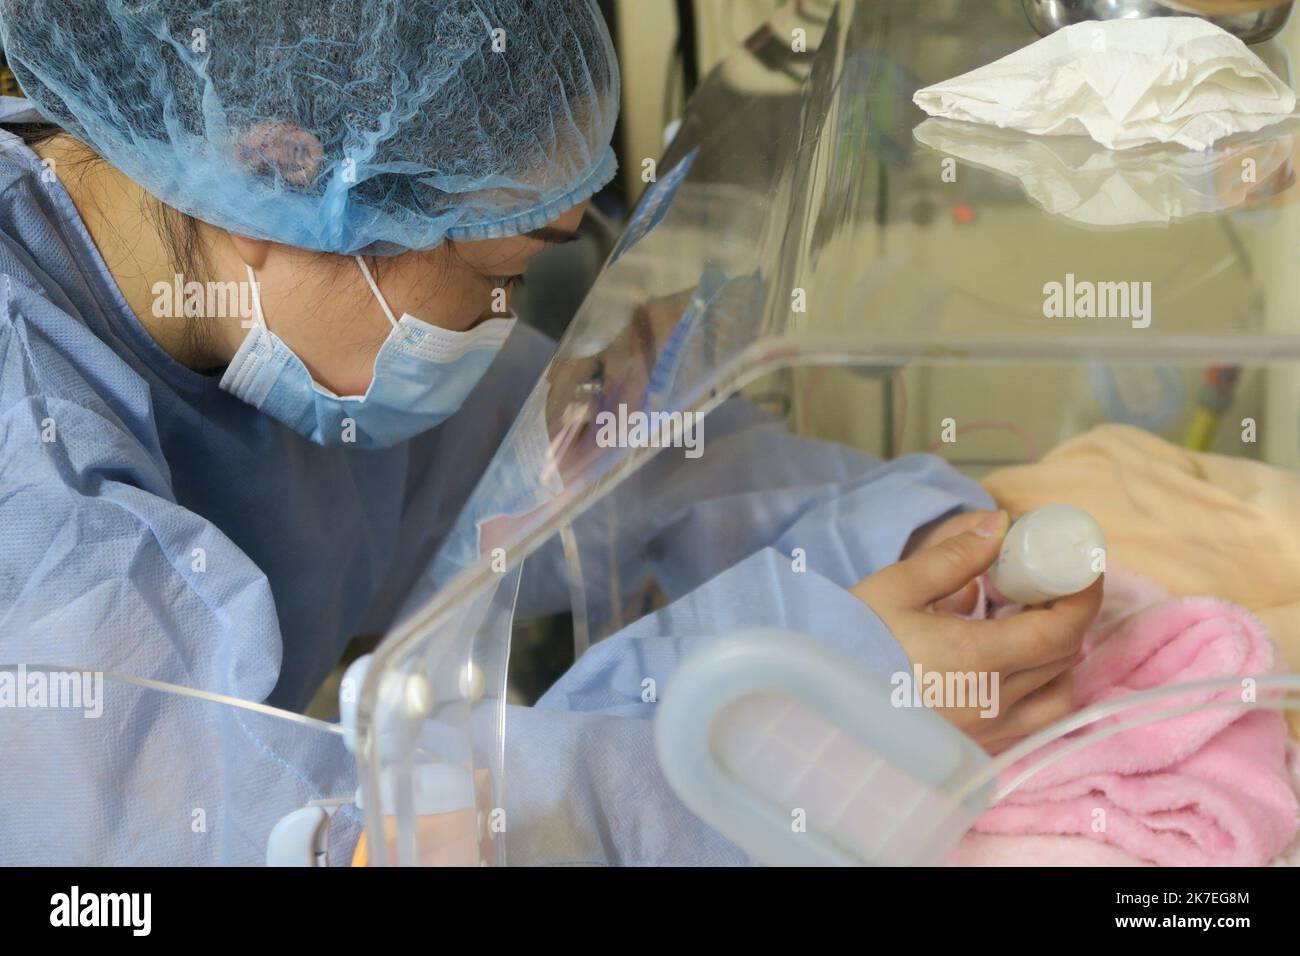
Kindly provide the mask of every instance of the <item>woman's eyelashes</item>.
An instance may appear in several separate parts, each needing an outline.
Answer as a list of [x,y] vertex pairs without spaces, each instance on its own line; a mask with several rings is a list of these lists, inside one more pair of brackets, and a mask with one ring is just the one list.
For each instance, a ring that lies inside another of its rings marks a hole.
[[522,274],[510,276],[497,276],[489,277],[489,281],[494,289],[500,289],[511,290],[525,286],[525,277]]

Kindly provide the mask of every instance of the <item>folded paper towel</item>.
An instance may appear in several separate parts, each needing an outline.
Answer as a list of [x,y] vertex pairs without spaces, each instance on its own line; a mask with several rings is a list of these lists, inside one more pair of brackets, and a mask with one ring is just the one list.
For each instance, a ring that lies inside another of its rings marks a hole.
[[1126,149],[1154,143],[1174,142],[1202,151],[1223,137],[1240,132],[1254,132],[1290,116],[1296,108],[1296,95],[1239,39],[1207,21],[1192,17],[1079,22],[989,65],[917,92],[913,101],[930,115],[1003,127],[1041,135],[1088,135],[1110,149]]

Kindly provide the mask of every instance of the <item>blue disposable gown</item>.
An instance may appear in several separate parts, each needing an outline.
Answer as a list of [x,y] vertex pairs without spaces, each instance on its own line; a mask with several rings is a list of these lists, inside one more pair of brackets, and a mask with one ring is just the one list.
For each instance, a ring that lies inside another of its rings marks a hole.
[[[0,262],[4,299],[0,315],[0,665],[47,665],[124,673],[301,711],[355,634],[381,632],[423,572],[551,353],[550,342],[521,326],[460,413],[410,444],[379,451],[317,447],[218,389],[218,378],[181,367],[158,347],[132,315],[64,189],[16,138],[0,132]],[[655,500],[653,489],[665,486],[654,462],[604,508],[621,508],[620,532],[643,540],[650,563],[670,603],[594,647],[534,708],[509,707],[506,740],[508,855],[513,862],[718,863],[748,859],[683,808],[655,772],[649,708],[640,702],[639,681],[649,674],[665,688],[682,657],[714,636],[745,626],[783,626],[807,632],[882,673],[907,662],[877,617],[843,588],[896,559],[914,528],[963,507],[988,506],[987,496],[931,458],[885,464],[854,452],[797,438],[744,403],[733,401],[710,417],[710,452],[670,500]],[[275,820],[313,799],[349,796],[356,772],[337,735],[247,711],[110,682],[96,708],[1,707],[0,748],[6,763],[0,863],[258,863]],[[524,600],[540,607],[568,593],[563,581],[525,576]],[[357,812],[345,806],[330,831],[336,857],[346,853],[360,829]],[[600,536],[610,511],[595,510],[577,528],[586,541]],[[808,571],[790,576],[792,549],[807,551]]]
[[[443,426],[405,445],[381,451],[318,447],[218,388],[219,378],[182,367],[158,347],[127,306],[66,192],[19,139],[0,132],[0,531],[0,665],[49,665],[132,674],[301,711],[357,634],[381,632],[476,481],[551,351],[549,340],[520,327],[464,408]],[[258,863],[275,819],[315,798],[350,797],[356,785],[354,765],[338,737],[287,722],[148,690],[105,686],[100,716],[41,706],[0,708],[0,750],[5,756],[5,791],[0,818],[0,863]],[[345,807],[335,819],[338,846],[356,836],[357,811]]]
[[[746,853],[709,828],[667,793],[656,762],[652,722],[657,704],[644,698],[645,680],[653,680],[658,700],[672,693],[672,678],[683,660],[711,641],[736,630],[775,627],[801,632],[885,679],[911,669],[907,658],[876,613],[849,593],[848,588],[899,558],[916,528],[965,509],[994,507],[983,489],[933,456],[910,456],[886,463],[847,448],[791,436],[782,425],[743,402],[728,402],[708,417],[705,455],[696,462],[677,462],[665,451],[576,528],[580,540],[599,542],[615,527],[621,534],[644,542],[636,573],[652,575],[670,602],[595,645],[531,708],[509,708],[506,717],[506,852],[511,862],[722,865],[750,863]],[[564,563],[559,555],[542,553],[526,562],[520,604],[541,603]],[[583,566],[598,619],[608,611],[599,606],[610,576],[639,580],[615,560]]]

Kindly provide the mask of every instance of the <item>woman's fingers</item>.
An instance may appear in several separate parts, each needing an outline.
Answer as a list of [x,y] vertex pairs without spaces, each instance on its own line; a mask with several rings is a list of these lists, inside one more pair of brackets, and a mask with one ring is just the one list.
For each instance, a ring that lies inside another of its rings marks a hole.
[[943,598],[933,604],[934,611],[956,615],[968,615],[974,612],[981,592],[978,582],[972,581],[956,593]]
[[1072,672],[1076,657],[1071,656],[1028,670],[1003,677],[999,682],[999,703],[1002,710],[1009,713],[1020,703],[1065,673]]
[[997,513],[993,511],[981,510],[971,510],[950,517],[937,519],[915,530],[900,558],[905,559],[917,551],[931,547],[942,541],[960,534],[974,530],[988,518]]
[[939,705],[944,717],[994,753],[1072,712],[1072,672],[1087,633],[1100,607],[1104,585],[1101,579],[1083,592],[1003,618],[971,622],[959,616],[973,611],[978,589],[976,580],[996,559],[1009,522],[1006,514],[998,511],[971,530],[931,543],[850,589],[877,613],[912,661],[928,671],[951,675],[996,675],[998,683],[991,716],[988,702],[951,699]]
[[1063,719],[1073,712],[1073,669],[1067,669],[1057,677],[1042,686],[1011,708],[1003,720],[997,722],[984,743],[1002,749]]
[[989,568],[997,557],[1008,523],[1005,511],[988,517],[977,529],[944,540],[880,571],[854,587],[852,592],[873,608],[897,608],[920,609],[958,592]]
[[1094,584],[1080,593],[1059,599],[1047,607],[1029,609],[1009,617],[991,620],[970,622],[978,641],[987,648],[991,667],[1008,675],[1077,656],[1088,628],[1095,618],[1100,607],[1104,584],[1100,577]]

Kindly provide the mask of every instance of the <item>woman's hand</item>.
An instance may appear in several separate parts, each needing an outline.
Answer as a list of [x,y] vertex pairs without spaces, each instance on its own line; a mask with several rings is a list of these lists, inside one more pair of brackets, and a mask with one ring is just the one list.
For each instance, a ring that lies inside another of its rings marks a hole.
[[1072,712],[1071,677],[1086,632],[1100,608],[1103,586],[1102,579],[1083,592],[1000,620],[967,621],[936,606],[961,594],[995,561],[1010,521],[1005,513],[984,513],[952,519],[945,533],[936,528],[925,531],[903,559],[852,587],[852,593],[871,607],[892,633],[912,662],[926,672],[940,675],[971,674],[986,678],[996,693],[988,715],[978,702],[945,699],[939,713],[991,752],[995,753]]
[[[977,510],[960,513],[949,518],[936,520],[915,530],[903,552],[902,558],[906,559],[917,551],[933,547],[943,541],[974,529],[999,512]],[[934,609],[951,613],[967,615],[973,612],[980,593],[978,583],[973,579],[956,592],[934,603]]]

